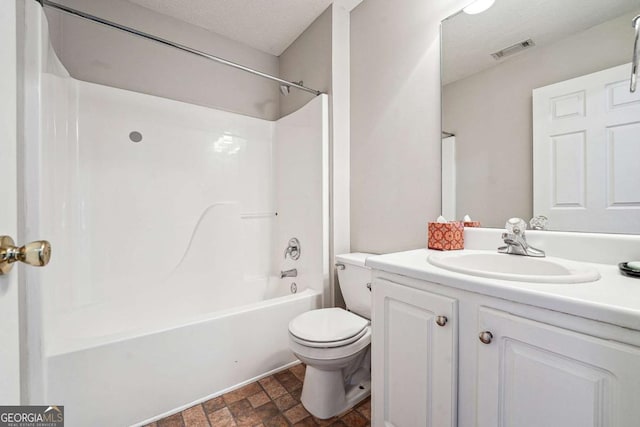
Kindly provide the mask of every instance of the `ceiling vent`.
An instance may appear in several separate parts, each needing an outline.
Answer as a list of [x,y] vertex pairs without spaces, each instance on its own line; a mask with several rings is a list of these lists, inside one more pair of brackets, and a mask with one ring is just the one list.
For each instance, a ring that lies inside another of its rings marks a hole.
[[523,41],[510,46],[499,51],[491,54],[491,55],[495,60],[499,60],[504,58],[515,54],[531,47],[536,46],[532,39],[527,40]]

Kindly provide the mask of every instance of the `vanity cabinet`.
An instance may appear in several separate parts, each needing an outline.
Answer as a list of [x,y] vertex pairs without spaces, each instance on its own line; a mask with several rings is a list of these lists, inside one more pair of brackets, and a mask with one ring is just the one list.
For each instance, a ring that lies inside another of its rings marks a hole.
[[457,347],[457,303],[455,299],[434,293],[414,289],[383,279],[376,279],[373,284],[373,306],[372,375],[373,415],[378,426],[393,427],[437,426],[443,427],[456,425]]
[[420,426],[501,427],[627,427],[640,426],[640,332],[554,311],[392,274],[374,272],[373,289],[372,339],[373,427],[415,427]]
[[640,348],[597,338],[588,335],[527,319],[487,307],[480,307],[479,312],[479,331],[477,365],[477,426],[507,426],[530,427],[635,426],[640,424]]

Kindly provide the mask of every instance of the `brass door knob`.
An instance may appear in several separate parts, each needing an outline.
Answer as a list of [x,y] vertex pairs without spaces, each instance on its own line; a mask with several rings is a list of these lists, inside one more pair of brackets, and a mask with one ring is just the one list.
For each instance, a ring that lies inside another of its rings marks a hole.
[[49,263],[51,255],[51,244],[47,241],[35,241],[27,244],[21,247],[16,247],[12,238],[8,236],[0,236],[0,275],[6,274],[10,271],[14,263],[18,261],[34,266],[44,266]]

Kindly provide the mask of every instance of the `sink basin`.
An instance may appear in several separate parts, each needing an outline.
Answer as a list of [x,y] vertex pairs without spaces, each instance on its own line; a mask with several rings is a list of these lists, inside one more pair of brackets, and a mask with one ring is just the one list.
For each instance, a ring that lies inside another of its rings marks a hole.
[[504,254],[488,251],[476,251],[466,250],[462,252],[445,252],[429,255],[428,260],[432,265],[452,271],[475,276],[522,282],[553,283],[559,283],[570,284],[592,282],[600,278],[598,271],[581,263],[552,257],[538,258],[523,256]]

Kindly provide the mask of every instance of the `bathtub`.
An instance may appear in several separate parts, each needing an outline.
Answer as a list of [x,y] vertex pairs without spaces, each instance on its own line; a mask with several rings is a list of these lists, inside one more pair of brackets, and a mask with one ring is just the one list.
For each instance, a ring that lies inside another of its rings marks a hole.
[[[156,305],[151,311],[142,303],[137,311],[137,319],[121,319],[110,326],[100,323],[102,319],[114,319],[113,311],[106,307],[100,307],[107,315],[103,315],[95,308],[75,312],[73,316],[56,325],[58,341],[47,349],[46,363],[48,396],[50,401],[65,406],[67,426],[112,426],[141,425],[168,414],[218,395],[294,363],[296,359],[288,349],[288,324],[291,319],[306,311],[321,307],[321,293],[306,288],[296,293],[230,308],[220,308],[213,312],[196,314],[177,323],[174,317],[163,323],[158,316],[164,310],[170,310],[172,305]],[[280,293],[288,292],[288,287],[283,285]],[[127,313],[126,307],[120,312]]]
[[[47,75],[51,91],[71,88],[70,104],[81,103],[80,118],[51,121],[52,137],[45,149],[49,189],[44,200],[54,214],[45,220],[46,235],[55,243],[58,254],[41,274],[43,353],[38,365],[43,377],[30,403],[64,405],[68,427],[138,425],[214,396],[296,362],[288,347],[288,324],[296,315],[320,307],[328,289],[328,219],[326,190],[326,96],[317,98],[296,112],[274,123]],[[217,150],[218,132],[199,130],[203,123],[213,128],[218,123],[237,122],[243,149],[233,155]],[[300,239],[304,253],[300,260],[283,259],[283,251],[292,235]],[[289,292],[293,279],[268,278],[275,271],[297,268],[297,294]],[[129,129],[146,129],[147,146],[131,144],[127,137]],[[179,135],[189,135],[189,144],[176,155],[172,141]],[[199,157],[210,160],[200,169],[194,165]],[[78,136],[58,131],[80,128]],[[177,160],[190,164],[190,168],[174,167]],[[144,149],[153,162],[140,161]],[[52,101],[63,103],[64,96],[49,96]],[[124,114],[131,123],[119,123],[117,119]],[[62,108],[51,108],[52,115],[67,111]],[[65,197],[57,187],[70,191]],[[134,175],[135,186],[126,183]],[[102,167],[117,163],[118,168]]]
[[[39,270],[42,296],[42,357],[34,351],[41,374],[29,391],[31,404],[64,404],[67,426],[117,426],[141,424],[219,394],[296,362],[288,347],[288,322],[300,313],[320,307],[328,289],[328,232],[326,96],[318,97],[299,110],[274,123],[46,74],[43,81],[50,92],[46,129],[50,134],[43,149],[43,174],[51,177],[43,181],[44,211],[53,213],[43,220],[44,233],[56,246],[57,253],[46,270]],[[300,239],[304,251],[300,260],[283,259],[283,251],[292,235]],[[145,129],[146,146],[132,144],[128,137],[130,129]],[[269,278],[275,271],[297,268],[296,279]],[[189,143],[176,152],[173,141],[188,136]],[[217,134],[231,125],[236,130],[226,139]],[[237,136],[240,151],[229,153]],[[290,286],[295,280],[299,291],[291,295]],[[77,113],[67,108],[79,104]]]

